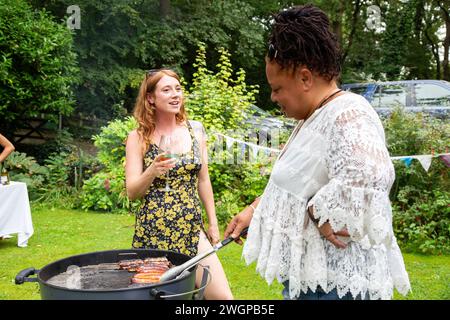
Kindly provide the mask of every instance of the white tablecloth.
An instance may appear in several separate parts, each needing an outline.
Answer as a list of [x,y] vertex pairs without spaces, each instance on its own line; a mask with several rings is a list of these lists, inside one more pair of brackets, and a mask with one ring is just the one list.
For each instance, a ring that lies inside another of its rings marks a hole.
[[28,240],[34,232],[28,195],[26,184],[21,182],[12,182],[8,185],[0,185],[0,236],[18,233],[18,247],[26,247]]

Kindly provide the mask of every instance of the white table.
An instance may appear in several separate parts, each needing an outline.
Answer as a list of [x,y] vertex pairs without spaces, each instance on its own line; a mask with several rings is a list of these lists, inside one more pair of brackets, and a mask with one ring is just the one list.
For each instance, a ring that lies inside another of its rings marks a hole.
[[8,234],[18,233],[18,247],[26,247],[29,239],[34,232],[32,223],[30,206],[26,184],[21,182],[12,182],[8,185],[0,185],[0,236],[10,235]]

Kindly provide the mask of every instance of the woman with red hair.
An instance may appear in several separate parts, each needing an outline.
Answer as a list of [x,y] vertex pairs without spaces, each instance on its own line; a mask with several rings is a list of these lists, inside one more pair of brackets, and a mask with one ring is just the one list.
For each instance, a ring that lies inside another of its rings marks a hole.
[[[178,74],[168,69],[149,70],[141,85],[134,112],[134,116],[138,123],[138,128],[129,134],[126,145],[126,182],[127,194],[130,199],[143,198],[143,203],[136,217],[135,233],[132,244],[134,248],[148,248],[174,251],[192,256],[209,249],[218,242],[220,237],[215,210],[213,192],[208,171],[208,161],[205,130],[200,122],[187,119],[182,88]],[[214,254],[204,260],[204,264],[210,266],[213,281],[205,289],[205,299],[233,299],[224,271],[218,257]],[[172,141],[170,153],[159,144],[162,136],[170,136]],[[201,201],[204,205],[209,222],[209,228],[205,231],[203,227]],[[197,275],[197,286],[201,281],[201,267]],[[178,159],[168,159],[169,153],[176,154]]]

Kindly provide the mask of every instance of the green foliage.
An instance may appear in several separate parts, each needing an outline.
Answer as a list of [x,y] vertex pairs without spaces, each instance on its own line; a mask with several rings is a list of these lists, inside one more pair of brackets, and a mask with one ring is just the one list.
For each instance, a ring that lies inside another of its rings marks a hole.
[[70,114],[74,102],[71,87],[77,80],[76,56],[73,52],[72,35],[66,26],[55,22],[51,16],[44,10],[38,11],[33,10],[24,0],[0,0],[0,117],[5,121],[8,127],[13,128],[14,120],[19,117],[32,117],[44,113],[53,114],[55,119],[58,114]]
[[139,201],[131,202],[126,195],[125,184],[125,176],[123,167],[111,167],[107,170],[103,170],[97,173],[91,178],[84,182],[82,197],[82,209],[88,210],[89,209],[100,211],[125,212],[134,211],[140,205]]
[[123,120],[119,119],[109,122],[107,126],[103,127],[100,134],[93,136],[94,144],[99,150],[97,155],[98,159],[106,168],[119,167],[123,166],[125,159],[125,145],[129,132],[137,128],[137,121],[131,116]]
[[[192,65],[195,59],[195,49],[199,41],[204,41],[212,52],[220,46],[236,53],[235,62],[249,70],[260,64],[264,54],[263,25],[252,19],[256,9],[243,1],[215,1],[212,6],[210,0],[184,1],[169,1],[171,9],[163,18],[158,0],[129,1],[104,0],[102,1],[80,0],[75,3],[80,7],[82,16],[81,29],[75,31],[75,49],[78,54],[82,81],[76,91],[79,111],[109,120],[119,116],[111,110],[111,106],[122,101],[127,109],[131,110],[134,103],[136,92],[130,81],[138,74],[142,75],[142,70],[164,66],[170,66],[186,76],[192,75]],[[45,0],[37,1],[31,0],[34,7],[47,9],[60,19],[67,19],[66,8],[74,2],[69,0]],[[260,80],[263,73],[263,69],[257,69],[258,75],[256,79]],[[211,61],[217,61],[217,57],[212,56]]]
[[58,130],[53,138],[44,142],[40,144],[22,144],[17,148],[29,156],[31,156],[36,159],[37,162],[42,165],[44,164],[46,159],[53,153],[71,152],[71,146],[74,142],[72,136],[66,129],[60,131]]
[[[393,204],[394,229],[398,240],[404,248],[425,253],[450,253],[450,208],[448,204],[450,200],[448,191],[450,187],[449,170],[442,162],[435,158],[428,172],[424,170],[420,164],[414,160],[409,168],[401,161],[394,161],[396,177],[390,196]],[[398,108],[384,123],[389,151],[392,156],[430,154],[433,150],[437,153],[444,152],[450,143],[450,123],[441,120],[429,118],[421,114],[414,114],[406,112]]]
[[33,200],[39,195],[39,189],[43,186],[47,176],[48,176],[49,172],[47,168],[38,164],[36,160],[32,157],[27,156],[26,154],[15,151],[6,159],[6,163],[9,171],[11,180],[16,181],[22,182],[26,183],[29,194],[30,199]]
[[261,196],[268,181],[273,162],[272,164],[266,156],[261,156],[258,161],[240,164],[231,164],[213,163],[209,164],[209,170],[214,192],[216,203],[216,213],[219,224],[225,226],[229,221],[234,216],[257,197]]
[[48,170],[48,174],[46,178],[46,183],[42,185],[39,189],[40,196],[37,201],[44,203],[49,206],[64,208],[74,208],[79,207],[80,190],[84,180],[89,179],[93,172],[99,169],[99,165],[98,160],[82,151],[81,149],[73,145],[68,145],[67,150],[60,153],[52,153],[45,161],[45,165]]
[[136,128],[137,124],[133,117],[129,117],[123,120],[118,119],[110,122],[106,127],[103,127],[100,134],[93,137],[94,143],[99,150],[98,155],[98,159],[103,167],[90,178],[85,181],[82,189],[81,198],[81,207],[86,210],[90,209],[102,211],[120,211],[135,210],[139,205],[139,201],[131,202],[126,195],[125,184],[125,173],[124,169],[125,157],[125,142],[129,132]]
[[255,96],[258,92],[256,86],[247,86],[245,82],[245,71],[241,69],[237,72],[237,78],[232,80],[233,72],[233,68],[230,61],[230,54],[223,48],[219,48],[220,61],[217,67],[219,72],[215,73],[207,68],[206,57],[206,49],[204,44],[200,42],[195,65],[196,69],[190,90],[187,94],[188,98],[186,104],[192,119],[201,121],[207,130],[223,132],[226,130],[235,130],[243,127],[243,122],[246,118],[250,107],[255,100]]

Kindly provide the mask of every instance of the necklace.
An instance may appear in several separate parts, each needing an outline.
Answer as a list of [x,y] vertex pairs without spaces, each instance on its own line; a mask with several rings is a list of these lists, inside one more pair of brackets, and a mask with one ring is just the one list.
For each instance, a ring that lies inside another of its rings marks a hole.
[[337,94],[341,92],[343,90],[341,89],[340,89],[336,91],[331,94],[322,100],[318,107],[315,110],[319,109],[329,100]]
[[314,109],[304,120],[306,121],[315,111],[319,109],[323,106],[333,97],[342,91],[342,89],[340,89],[332,93],[323,99],[320,103],[317,108]]

